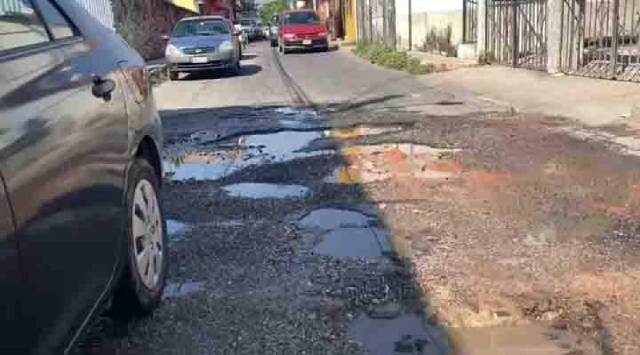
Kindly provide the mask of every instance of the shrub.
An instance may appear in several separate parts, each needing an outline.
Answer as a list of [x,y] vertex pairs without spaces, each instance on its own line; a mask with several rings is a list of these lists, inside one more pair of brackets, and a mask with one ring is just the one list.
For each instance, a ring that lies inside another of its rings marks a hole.
[[420,60],[409,56],[407,52],[401,51],[397,51],[396,49],[381,42],[358,42],[353,52],[359,56],[374,64],[376,64],[393,69],[406,71],[412,74],[419,75],[432,73],[438,70],[432,65],[423,65]]

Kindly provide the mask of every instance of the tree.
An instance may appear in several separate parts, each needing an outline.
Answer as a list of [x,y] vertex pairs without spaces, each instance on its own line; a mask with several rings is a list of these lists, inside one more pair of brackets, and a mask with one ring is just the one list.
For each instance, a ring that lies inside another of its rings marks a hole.
[[274,15],[284,11],[288,9],[289,1],[287,0],[275,0],[261,6],[258,11],[258,15],[260,19],[261,19],[263,23],[268,23],[271,21],[271,17]]

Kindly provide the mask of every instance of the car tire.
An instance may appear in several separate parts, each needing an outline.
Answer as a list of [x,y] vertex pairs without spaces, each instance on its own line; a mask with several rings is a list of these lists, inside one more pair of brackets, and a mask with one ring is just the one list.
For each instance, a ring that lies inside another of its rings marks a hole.
[[[166,224],[160,203],[159,178],[148,161],[142,158],[136,158],[129,171],[126,201],[127,214],[126,243],[126,262],[120,283],[114,294],[112,311],[117,318],[127,318],[131,316],[143,316],[148,314],[156,308],[160,303],[165,285],[168,263],[168,244]],[[144,261],[143,253],[150,256]]]
[[169,70],[169,80],[174,81],[179,79],[179,72]]

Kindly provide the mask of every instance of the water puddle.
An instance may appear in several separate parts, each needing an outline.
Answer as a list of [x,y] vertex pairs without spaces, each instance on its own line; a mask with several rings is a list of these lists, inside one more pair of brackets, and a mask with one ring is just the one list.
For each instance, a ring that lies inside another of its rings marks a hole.
[[545,324],[528,324],[515,326],[468,328],[452,328],[450,337],[462,354],[469,355],[516,354],[570,355],[577,354],[585,355],[598,354],[596,346],[586,339],[578,337],[566,330],[557,329]]
[[329,150],[312,150],[308,148],[309,144],[315,140],[325,137],[323,131],[283,131],[275,133],[246,135],[221,141],[216,144],[210,152],[201,150],[188,152],[182,151],[170,152],[170,157],[164,161],[164,167],[169,179],[181,181],[191,179],[200,180],[217,180],[250,166],[286,162],[291,160],[335,153]]
[[377,223],[376,219],[359,212],[339,209],[320,209],[310,213],[297,221],[297,225],[304,230],[303,236],[307,243],[311,245],[312,252],[316,254],[338,257],[376,257],[388,255],[393,252],[383,228],[374,228]]
[[188,228],[187,224],[176,220],[169,219],[166,221],[167,233],[168,237],[170,241],[176,241],[184,239],[185,234]]
[[326,255],[336,257],[374,257],[386,255],[391,249],[386,240],[384,234],[379,231],[376,233],[373,229],[367,228],[340,228],[328,232],[322,236],[321,242],[314,247],[313,252],[317,254]]
[[365,228],[374,224],[376,220],[372,217],[359,212],[348,210],[328,208],[326,209],[319,209],[311,212],[297,222],[299,227],[307,229],[318,229],[327,231],[340,228]]
[[256,199],[281,199],[304,198],[310,194],[310,189],[304,186],[298,185],[283,185],[264,183],[237,183],[239,184],[227,185],[222,188],[229,196],[234,197]]
[[163,299],[168,299],[181,298],[191,294],[198,293],[204,291],[204,283],[197,281],[188,281],[181,283],[167,283],[164,290],[163,295]]
[[367,354],[374,355],[406,354],[445,355],[449,353],[433,340],[435,335],[440,331],[436,329],[430,330],[424,323],[419,316],[408,314],[401,315],[391,319],[372,318],[365,314],[362,314],[354,320],[350,327],[349,336],[362,344]]

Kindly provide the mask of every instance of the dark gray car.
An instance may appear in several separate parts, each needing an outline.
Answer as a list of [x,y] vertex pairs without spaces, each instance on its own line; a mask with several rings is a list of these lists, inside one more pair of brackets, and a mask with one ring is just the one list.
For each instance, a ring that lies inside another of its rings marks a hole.
[[63,353],[71,346],[92,315],[99,311],[103,302],[112,299],[115,314],[147,313],[159,304],[164,285],[167,266],[166,229],[159,201],[161,178],[161,123],[156,109],[143,59],[111,30],[103,27],[73,0],[0,0],[0,330],[0,354],[36,353],[41,354]]

